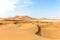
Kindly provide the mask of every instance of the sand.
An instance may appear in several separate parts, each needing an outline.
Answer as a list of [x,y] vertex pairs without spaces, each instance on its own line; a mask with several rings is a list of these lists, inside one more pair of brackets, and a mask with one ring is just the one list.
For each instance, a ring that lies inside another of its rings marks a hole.
[[[28,25],[30,26],[31,25],[30,29],[29,28],[26,28],[24,27],[21,29],[17,27],[17,25],[14,24],[7,24],[7,25],[4,25],[4,26],[2,25],[0,26],[0,40],[49,40],[45,38],[42,38],[42,37],[38,36],[35,34],[36,31],[35,31],[35,29],[33,29],[33,26],[36,26],[31,24],[30,22]],[[23,24],[24,26],[26,26],[25,24]],[[34,33],[32,33],[33,31],[34,30]],[[32,28],[33,30],[31,30]],[[18,25],[19,25],[19,24]],[[22,25],[21,25],[22,26]],[[31,30],[31,31],[30,30]],[[30,31],[30,32],[29,32]]]
[[[58,22],[55,21],[57,20],[53,20],[52,23],[50,20],[49,22],[47,18],[47,21],[45,18],[45,21],[42,21],[42,19],[40,20],[39,18],[39,20],[34,18],[26,17],[28,16],[21,17],[17,16],[17,17],[8,18],[6,19],[0,20],[0,40],[60,40],[60,21]],[[8,19],[8,20],[7,21],[7,19]],[[43,18],[43,20],[44,20],[44,19]],[[53,21],[54,21],[55,22],[53,22]]]

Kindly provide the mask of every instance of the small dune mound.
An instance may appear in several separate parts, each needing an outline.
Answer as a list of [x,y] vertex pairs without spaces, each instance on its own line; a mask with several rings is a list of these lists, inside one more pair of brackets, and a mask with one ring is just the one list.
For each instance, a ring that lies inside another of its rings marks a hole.
[[36,33],[38,30],[37,25],[30,23],[22,23],[24,24],[17,25],[17,28],[21,29],[19,30],[27,31],[32,33]]

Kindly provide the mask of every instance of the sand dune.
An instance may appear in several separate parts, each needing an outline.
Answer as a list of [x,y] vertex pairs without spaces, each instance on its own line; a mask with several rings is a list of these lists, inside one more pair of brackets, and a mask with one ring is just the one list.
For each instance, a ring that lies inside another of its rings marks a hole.
[[[31,18],[27,16],[19,16],[21,17],[17,16],[16,17],[6,18],[0,20],[0,40],[60,40],[60,20],[58,23],[56,20],[52,21],[50,21],[47,19],[43,19],[39,20],[41,19]],[[44,20],[46,21],[43,21]]]
[[[16,26],[18,25],[13,24],[3,25],[5,26],[0,26],[0,40],[46,40],[44,39],[48,40],[46,38],[42,38],[42,37],[36,35],[35,32],[36,32],[34,28],[33,27],[35,26],[30,23],[29,25],[28,23],[29,27],[31,24],[31,27],[32,28],[25,28],[25,27],[21,29],[18,27]],[[27,26],[25,24],[22,25]],[[30,30],[31,30],[31,31],[30,32]],[[32,33],[33,32],[35,33]]]

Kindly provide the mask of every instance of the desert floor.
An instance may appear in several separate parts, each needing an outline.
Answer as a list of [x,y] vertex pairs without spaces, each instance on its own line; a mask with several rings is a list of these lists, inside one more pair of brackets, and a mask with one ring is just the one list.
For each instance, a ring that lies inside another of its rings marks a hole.
[[[48,39],[41,37],[35,34],[35,32],[39,29],[37,29],[36,25],[33,25],[30,23],[29,22],[27,26],[27,24],[23,24],[23,27],[21,23],[21,25],[17,24],[18,25],[14,24],[10,24],[0,25],[0,40],[48,40]],[[28,28],[28,26],[29,26],[29,27]]]
[[60,39],[52,39],[40,36],[40,35],[35,34],[38,30],[38,29],[35,24],[30,23],[26,24],[28,23],[25,23],[21,24],[8,24],[0,25],[0,40],[60,40]]

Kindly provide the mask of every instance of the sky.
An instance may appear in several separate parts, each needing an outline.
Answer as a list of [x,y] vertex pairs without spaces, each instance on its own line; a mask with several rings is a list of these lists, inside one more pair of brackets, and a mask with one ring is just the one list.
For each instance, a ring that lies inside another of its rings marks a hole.
[[50,18],[59,19],[60,17],[60,0],[0,0],[0,17],[4,17],[2,18],[6,17],[19,16],[28,16],[36,18]]

